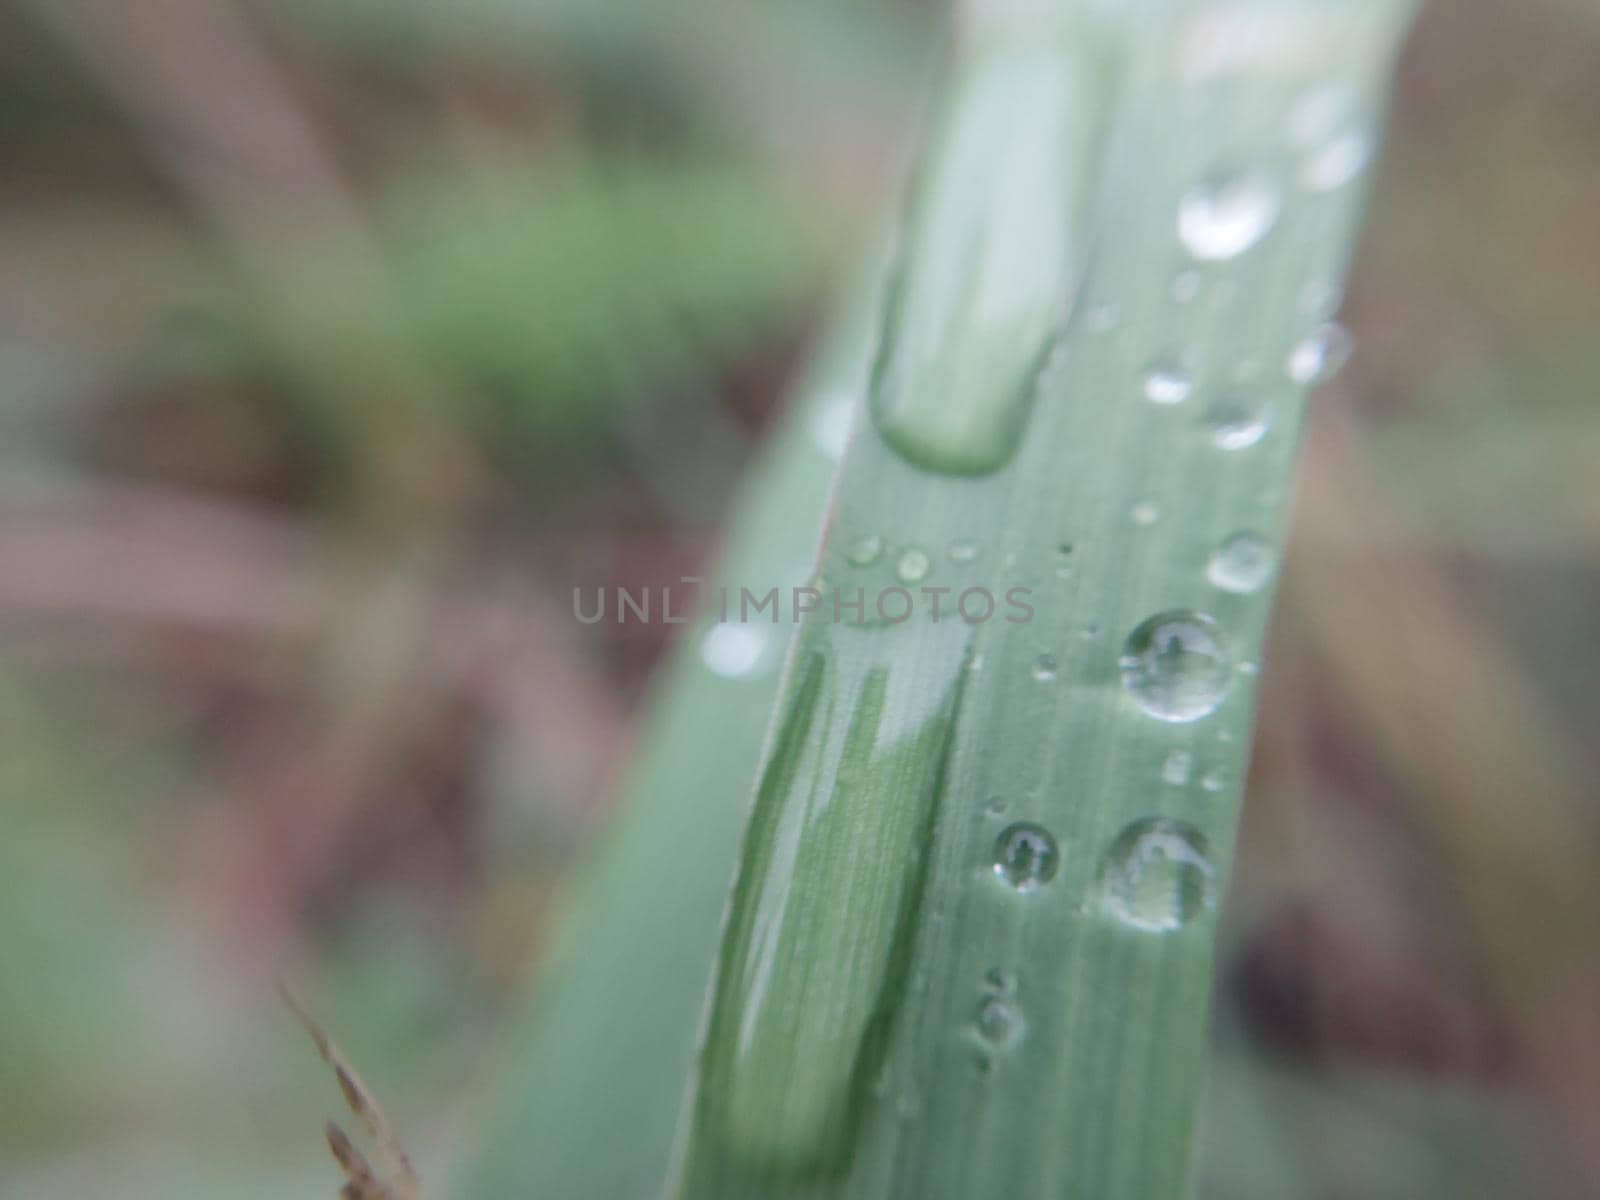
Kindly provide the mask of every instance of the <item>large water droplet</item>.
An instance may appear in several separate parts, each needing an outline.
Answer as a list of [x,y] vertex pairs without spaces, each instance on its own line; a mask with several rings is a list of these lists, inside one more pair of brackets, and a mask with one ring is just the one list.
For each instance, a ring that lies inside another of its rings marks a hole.
[[1103,862],[1100,877],[1100,895],[1106,910],[1126,925],[1145,932],[1166,933],[1180,929],[1215,905],[1215,871],[1202,833],[1186,823],[1164,818],[1148,818],[1129,825],[1116,839]]
[[868,566],[874,563],[881,557],[884,547],[883,539],[877,534],[868,534],[858,538],[850,544],[846,555],[849,562],[856,566]]
[[1159,405],[1176,405],[1187,399],[1193,390],[1193,379],[1176,363],[1168,359],[1161,359],[1151,364],[1143,379],[1143,391],[1146,398]]
[[1245,172],[1210,180],[1194,188],[1181,199],[1178,216],[1178,232],[1183,245],[1197,260],[1220,261],[1234,258],[1258,243],[1276,221],[1280,205],[1279,192],[1270,178],[1260,172]]
[[982,476],[1009,462],[1020,444],[1037,392],[1037,380],[1072,309],[1087,264],[1087,236],[1094,189],[1086,185],[1102,143],[1094,78],[1054,46],[1041,43],[978,59],[960,76],[943,119],[936,122],[900,241],[900,256],[884,309],[884,328],[873,381],[871,412],[886,441],[906,460],[928,471]]
[[1054,837],[1042,827],[1028,822],[1020,822],[1009,827],[1000,834],[995,844],[994,875],[1017,891],[1025,893],[1035,890],[1053,878],[1059,865],[1059,852]]
[[740,623],[718,623],[707,630],[701,643],[701,657],[705,666],[715,674],[724,678],[740,678],[750,675],[761,661],[769,635],[759,627]]
[[1313,386],[1323,382],[1335,375],[1348,359],[1351,349],[1351,339],[1344,327],[1334,322],[1329,322],[1320,326],[1292,349],[1285,362],[1285,370],[1290,379],[1299,384]]
[[1123,683],[1142,711],[1166,722],[1190,722],[1205,716],[1219,708],[1231,681],[1232,665],[1216,623],[1205,615],[1187,611],[1173,611],[1152,616],[1129,634],[1120,663]]
[[1241,398],[1222,400],[1207,416],[1212,443],[1223,450],[1241,450],[1255,445],[1263,439],[1269,427],[1270,422],[1268,409]]
[[1258,590],[1272,575],[1276,563],[1272,546],[1263,536],[1250,532],[1238,532],[1225,539],[1212,556],[1207,567],[1207,576],[1211,583],[1222,590],[1238,594],[1247,594]]
[[896,574],[901,581],[908,584],[917,583],[926,577],[931,567],[931,560],[926,552],[916,547],[907,548],[901,555],[896,566]]

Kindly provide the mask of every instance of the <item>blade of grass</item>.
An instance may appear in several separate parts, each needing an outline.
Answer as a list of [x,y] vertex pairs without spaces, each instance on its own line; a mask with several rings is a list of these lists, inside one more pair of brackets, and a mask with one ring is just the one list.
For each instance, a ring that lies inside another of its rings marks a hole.
[[[872,604],[849,620],[818,611],[801,627],[725,926],[704,1041],[680,1139],[673,1194],[683,1197],[1175,1197],[1187,1186],[1193,1113],[1203,1074],[1205,1012],[1217,894],[1230,862],[1259,655],[1304,392],[1337,350],[1337,334],[1317,328],[1337,295],[1386,69],[1408,5],[1308,3],[979,5],[908,219],[871,401],[878,427],[861,429],[841,474],[821,567],[829,584],[923,601],[903,624]],[[1003,598],[986,619],[952,607],[971,596]],[[1076,132],[1086,105],[1101,124],[1095,137]]]
[[[663,1180],[716,942],[718,922],[791,626],[713,624],[714,612],[688,628],[654,695],[645,739],[625,791],[615,836],[582,875],[582,888],[518,1037],[506,1049],[485,1143],[459,1193],[470,1200],[519,1196],[579,1200],[653,1196]],[[829,487],[865,387],[874,308],[863,294],[841,320],[741,498],[718,575],[707,583],[707,596],[739,587],[799,586],[811,568]]]

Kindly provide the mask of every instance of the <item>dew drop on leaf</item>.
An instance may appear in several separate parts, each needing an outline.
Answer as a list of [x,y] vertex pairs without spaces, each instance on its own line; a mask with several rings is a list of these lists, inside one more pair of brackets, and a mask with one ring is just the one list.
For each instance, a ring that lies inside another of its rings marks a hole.
[[701,643],[701,655],[703,663],[712,673],[724,678],[742,678],[751,674],[761,661],[768,637],[760,628],[745,624],[731,623],[719,623],[708,629]]
[[1140,709],[1149,715],[1168,722],[1191,722],[1212,713],[1221,704],[1232,678],[1232,665],[1217,625],[1211,618],[1194,612],[1176,611],[1154,615],[1134,629],[1127,639],[1120,661],[1123,684]]
[[1059,852],[1054,837],[1042,827],[1032,823],[1020,822],[1010,826],[1000,834],[996,841],[993,871],[996,877],[1022,894],[1033,891],[1054,878],[1059,862]]
[[901,555],[896,567],[896,574],[901,581],[908,584],[919,582],[926,577],[931,567],[931,561],[927,553],[919,548],[913,547],[905,550]]
[[1180,202],[1177,222],[1180,239],[1189,253],[1200,261],[1223,261],[1233,259],[1259,242],[1276,221],[1280,206],[1279,192],[1269,177],[1259,172],[1244,172],[1206,181],[1187,192]]
[[1224,450],[1242,450],[1258,444],[1269,429],[1269,416],[1264,408],[1241,399],[1230,399],[1219,404],[1207,417],[1213,444]]
[[1143,379],[1143,392],[1146,398],[1159,405],[1176,405],[1187,399],[1192,392],[1193,384],[1191,377],[1176,363],[1168,359],[1160,359],[1150,365]]
[[1185,750],[1174,750],[1165,759],[1162,769],[1162,779],[1168,785],[1181,787],[1189,782],[1193,766],[1193,754]]
[[1225,591],[1238,594],[1247,594],[1257,591],[1272,575],[1275,564],[1274,552],[1269,542],[1260,535],[1250,532],[1237,532],[1226,538],[1210,558],[1207,568],[1207,577],[1213,585]]
[[847,551],[848,562],[856,566],[869,566],[881,557],[884,546],[882,538],[874,533],[859,537],[851,543]]
[[1201,832],[1186,823],[1165,818],[1147,818],[1130,824],[1115,840],[1102,863],[1099,879],[1100,898],[1105,910],[1122,923],[1141,932],[1168,933],[1181,929],[1215,905],[1215,870]]
[[1348,359],[1351,349],[1351,338],[1343,326],[1332,321],[1320,326],[1292,349],[1285,362],[1285,371],[1291,380],[1299,384],[1315,386],[1333,377]]

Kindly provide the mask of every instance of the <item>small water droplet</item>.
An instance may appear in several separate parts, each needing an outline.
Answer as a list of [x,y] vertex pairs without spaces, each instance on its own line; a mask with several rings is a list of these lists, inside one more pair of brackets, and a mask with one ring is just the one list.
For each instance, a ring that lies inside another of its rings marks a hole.
[[917,583],[926,577],[931,567],[931,560],[926,552],[916,547],[907,548],[901,555],[896,566],[896,575],[904,583]]
[[1054,656],[1046,654],[1038,657],[1034,662],[1032,672],[1034,678],[1042,682],[1052,681],[1057,677],[1058,665]]
[[985,808],[986,814],[991,817],[998,817],[1003,815],[1006,811],[1008,806],[1005,798],[1000,796],[996,796],[989,801]]
[[1285,370],[1290,379],[1299,384],[1314,386],[1332,378],[1348,359],[1352,344],[1350,336],[1343,326],[1329,321],[1320,326],[1292,349],[1285,362]]
[[1249,594],[1259,589],[1271,576],[1275,567],[1275,556],[1271,544],[1263,537],[1252,532],[1237,532],[1225,539],[1209,560],[1207,568],[1207,577],[1214,586],[1234,594]]
[[1246,172],[1212,179],[1192,189],[1181,199],[1178,215],[1178,233],[1185,247],[1195,258],[1207,261],[1220,261],[1232,259],[1257,244],[1277,220],[1280,203],[1278,192],[1270,178],[1259,172]]
[[1216,406],[1207,417],[1213,444],[1224,450],[1241,450],[1255,445],[1263,439],[1270,425],[1268,410],[1237,398],[1224,401]]
[[850,544],[846,555],[849,562],[856,566],[868,566],[874,563],[881,557],[884,547],[883,539],[877,534],[868,534],[858,538]]
[[1010,997],[1015,995],[1017,987],[1017,979],[1015,974],[1000,967],[992,967],[985,973],[984,982],[986,989],[999,996]]
[[829,397],[817,410],[811,424],[811,432],[815,443],[825,456],[836,461],[842,459],[848,444],[854,419],[855,398],[847,393],[839,393]]
[[1144,500],[1134,504],[1130,510],[1130,519],[1139,526],[1147,527],[1156,523],[1160,517],[1160,509],[1158,504],[1151,500]]
[[1301,175],[1302,182],[1307,189],[1317,192],[1332,191],[1347,185],[1360,175],[1369,163],[1372,153],[1372,140],[1362,131],[1351,131],[1335,137],[1315,152],[1304,165]]
[[1216,623],[1208,616],[1188,611],[1172,611],[1150,617],[1129,634],[1120,662],[1123,684],[1142,711],[1164,721],[1189,723],[1218,709],[1231,681],[1232,665]]
[[751,674],[761,660],[767,641],[767,634],[757,627],[740,623],[719,623],[708,629],[701,642],[701,657],[705,666],[715,674],[724,678],[741,678]]
[[1246,660],[1239,663],[1237,668],[1240,674],[1251,677],[1256,676],[1259,671],[1259,665],[1253,661]]
[[1079,637],[1086,641],[1092,641],[1098,639],[1101,631],[1098,624],[1090,623],[1082,627],[1079,632]]
[[1202,787],[1205,791],[1215,793],[1222,790],[1226,782],[1226,776],[1220,768],[1210,768],[1202,776],[1200,782]]
[[1103,863],[1100,875],[1100,894],[1106,910],[1123,923],[1144,932],[1167,933],[1180,929],[1215,905],[1215,873],[1203,835],[1189,824],[1164,818],[1148,818],[1129,825],[1113,843]]
[[1007,1000],[997,997],[989,997],[980,1003],[975,1022],[977,1034],[986,1042],[997,1047],[1004,1047],[1014,1043],[1021,1031],[1021,1018],[1015,1007]]
[[1186,371],[1169,359],[1161,359],[1151,364],[1143,379],[1143,392],[1146,398],[1159,405],[1176,405],[1187,399],[1193,390],[1193,380]]
[[965,564],[974,561],[979,555],[979,547],[976,542],[969,540],[958,540],[950,545],[949,555],[952,562]]
[[1168,785],[1181,787],[1187,785],[1191,776],[1194,760],[1193,754],[1187,750],[1173,750],[1165,760],[1162,769],[1162,779]]
[[1031,892],[1049,882],[1055,875],[1059,862],[1059,852],[1054,838],[1048,831],[1035,824],[1023,822],[1010,826],[999,835],[995,845],[995,857],[992,869],[996,877],[1021,893]]
[[1193,270],[1186,270],[1179,273],[1173,280],[1171,292],[1173,300],[1179,304],[1187,304],[1193,301],[1199,294],[1202,282],[1200,274]]

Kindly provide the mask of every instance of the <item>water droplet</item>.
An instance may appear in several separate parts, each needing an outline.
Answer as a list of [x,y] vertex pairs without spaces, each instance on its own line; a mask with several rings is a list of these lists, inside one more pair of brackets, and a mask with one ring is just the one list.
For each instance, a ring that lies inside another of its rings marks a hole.
[[1226,782],[1226,776],[1220,768],[1211,768],[1204,773],[1201,778],[1201,786],[1205,791],[1215,793],[1222,790]]
[[1370,160],[1372,152],[1372,141],[1363,131],[1351,131],[1335,137],[1315,152],[1304,165],[1301,175],[1302,182],[1307,189],[1317,192],[1332,191],[1347,185],[1360,175]]
[[896,566],[896,574],[901,581],[908,584],[919,582],[926,577],[931,567],[931,560],[926,552],[916,547],[907,548],[901,555]]
[[858,538],[849,546],[846,557],[850,563],[857,566],[868,566],[874,563],[880,558],[884,548],[883,538],[875,534],[868,534]]
[[985,988],[998,996],[1010,997],[1015,995],[1017,987],[1017,979],[1015,974],[1000,967],[992,967],[985,973],[984,982]]
[[1285,370],[1290,379],[1299,384],[1314,386],[1324,382],[1336,374],[1348,359],[1352,344],[1350,336],[1344,327],[1334,322],[1328,322],[1320,326],[1292,349],[1285,362]]
[[986,814],[991,817],[997,817],[1001,816],[1006,812],[1008,805],[1006,799],[1000,796],[996,796],[989,801],[985,808]]
[[1168,785],[1181,787],[1187,785],[1191,776],[1194,760],[1193,754],[1185,750],[1174,750],[1167,757],[1162,768],[1162,779]]
[[949,555],[952,562],[959,563],[968,563],[973,561],[978,557],[979,547],[976,542],[969,540],[959,540],[951,544]]
[[915,467],[947,474],[986,475],[1003,467],[1018,450],[1039,390],[1035,383],[1084,282],[1092,211],[1091,192],[1079,183],[1098,151],[1101,123],[1094,111],[1095,88],[1086,73],[1061,69],[1055,51],[979,58],[956,79],[951,104],[920,162],[922,180],[900,230],[893,285],[887,289],[870,409],[886,443]]
[[1320,144],[1333,135],[1336,128],[1349,117],[1354,104],[1354,97],[1346,84],[1328,83],[1308,89],[1297,98],[1289,110],[1287,126],[1290,143],[1301,148],[1307,148]]
[[1280,204],[1278,192],[1269,177],[1257,172],[1245,172],[1210,180],[1192,189],[1180,202],[1178,217],[1178,235],[1189,253],[1199,260],[1222,261],[1234,258],[1258,243],[1276,221]]
[[740,678],[751,674],[762,658],[768,636],[760,627],[739,623],[719,623],[708,629],[701,643],[701,656],[705,666],[715,674],[724,678]]
[[1256,676],[1259,671],[1259,665],[1253,661],[1246,660],[1239,663],[1237,668],[1240,674],[1250,677]]
[[975,1023],[977,1033],[986,1042],[999,1047],[1008,1046],[1016,1040],[1021,1031],[1021,1017],[1013,1005],[1006,1000],[998,997],[989,997],[980,1003]]
[[994,875],[1022,894],[1033,891],[1052,880],[1059,864],[1059,852],[1053,836],[1040,826],[1025,822],[1012,825],[1000,834],[995,845]]
[[1148,818],[1129,825],[1112,844],[1100,871],[1100,891],[1103,904],[1115,918],[1138,930],[1155,933],[1173,933],[1215,905],[1215,873],[1203,835],[1189,824],[1164,818]]
[[1179,304],[1187,304],[1193,301],[1199,294],[1202,282],[1200,274],[1193,270],[1185,270],[1177,275],[1173,280],[1171,292],[1173,300]]
[[1033,664],[1032,673],[1034,678],[1042,682],[1052,681],[1057,677],[1058,665],[1054,656],[1046,654],[1038,657]]
[[1211,583],[1222,590],[1237,594],[1249,594],[1259,589],[1271,576],[1275,567],[1275,555],[1271,544],[1260,535],[1250,532],[1237,532],[1226,538],[1210,559],[1207,568],[1207,577]]
[[1161,515],[1159,505],[1151,500],[1143,500],[1134,504],[1130,510],[1130,518],[1135,524],[1146,527],[1153,525],[1158,521]]
[[1268,411],[1264,408],[1236,398],[1223,401],[1214,408],[1208,416],[1212,443],[1225,451],[1245,449],[1258,444],[1266,434],[1270,423]]
[[1171,360],[1163,359],[1152,364],[1146,372],[1143,383],[1143,392],[1147,399],[1159,405],[1176,405],[1187,399],[1193,390],[1193,382],[1189,374]]
[[1082,627],[1079,633],[1080,638],[1086,641],[1092,641],[1097,639],[1101,633],[1100,628],[1097,624],[1091,623]]
[[1231,680],[1232,664],[1222,642],[1221,631],[1209,616],[1187,611],[1161,613],[1144,621],[1129,635],[1120,662],[1123,683],[1139,707],[1149,715],[1169,722],[1190,722],[1205,716],[1219,708]]
[[855,405],[853,396],[847,393],[839,393],[829,397],[817,410],[811,424],[811,432],[815,443],[825,456],[836,461],[841,460],[847,447],[853,423]]

